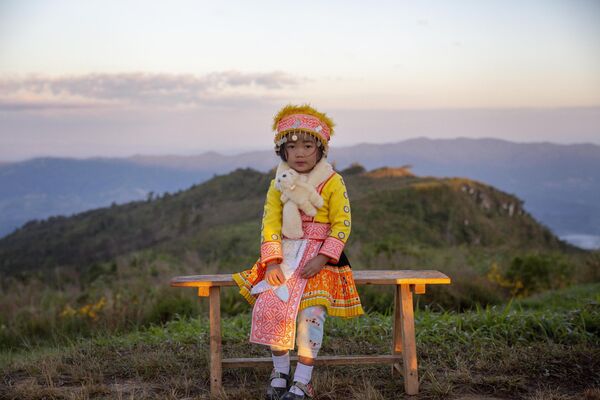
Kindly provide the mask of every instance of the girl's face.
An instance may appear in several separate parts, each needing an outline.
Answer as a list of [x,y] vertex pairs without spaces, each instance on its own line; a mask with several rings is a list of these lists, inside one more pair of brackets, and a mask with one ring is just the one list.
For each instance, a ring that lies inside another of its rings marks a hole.
[[301,137],[296,141],[290,141],[285,144],[285,151],[288,165],[299,173],[305,173],[309,172],[313,169],[317,162],[318,151],[315,139],[309,136]]

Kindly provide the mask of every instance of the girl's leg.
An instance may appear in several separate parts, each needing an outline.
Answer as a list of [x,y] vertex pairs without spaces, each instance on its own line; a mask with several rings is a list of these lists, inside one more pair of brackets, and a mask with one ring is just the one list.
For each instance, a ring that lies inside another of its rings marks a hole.
[[[313,306],[304,309],[299,313],[297,339],[299,361],[294,376],[294,381],[300,382],[306,385],[311,381],[312,372],[314,363],[322,344],[323,337],[324,323],[326,316],[326,309],[322,306]],[[290,390],[293,394],[302,395],[302,392],[294,387]]]
[[324,323],[327,315],[325,307],[320,305],[305,308],[299,312],[298,323],[297,341],[299,361],[307,365],[314,365],[314,360],[317,356],[322,344],[324,327]]
[[[271,346],[272,356],[273,363],[275,371],[281,374],[290,375],[290,357],[288,349],[280,349],[274,346]],[[279,377],[280,378],[275,378],[271,379],[271,386],[275,388],[287,388],[287,382],[285,378]]]

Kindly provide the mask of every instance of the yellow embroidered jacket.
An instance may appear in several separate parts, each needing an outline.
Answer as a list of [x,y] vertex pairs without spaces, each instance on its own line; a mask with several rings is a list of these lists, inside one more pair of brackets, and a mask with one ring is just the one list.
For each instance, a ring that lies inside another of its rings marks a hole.
[[[314,222],[329,223],[331,232],[323,244],[319,253],[328,256],[333,264],[337,263],[351,231],[351,214],[349,200],[345,184],[341,175],[336,171],[328,180],[322,188],[321,195],[325,204],[320,208],[314,218]],[[264,208],[261,231],[261,253],[260,262],[265,264],[274,260],[281,262],[282,258],[281,233],[283,204],[280,199],[281,193],[275,186],[275,180],[272,180],[268,191]]]

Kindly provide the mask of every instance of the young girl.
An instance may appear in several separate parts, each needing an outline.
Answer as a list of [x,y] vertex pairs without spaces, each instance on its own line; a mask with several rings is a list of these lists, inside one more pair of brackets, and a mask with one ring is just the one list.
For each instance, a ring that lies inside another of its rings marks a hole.
[[[276,153],[281,159],[275,179],[271,181],[267,194],[262,223],[260,258],[251,269],[232,275],[241,293],[253,307],[250,341],[270,346],[274,366],[267,389],[267,399],[311,399],[314,395],[311,381],[312,369],[323,339],[323,328],[326,315],[341,317],[355,317],[364,313],[356,288],[349,262],[343,251],[351,229],[350,204],[343,179],[326,160],[334,124],[328,116],[307,105],[298,106],[288,105],[279,111],[274,120],[273,129],[276,133],[274,140]],[[316,201],[316,210],[304,212],[306,206],[294,203],[294,196],[287,196],[297,185],[285,186],[283,181],[294,178],[307,184],[297,183],[310,192],[317,192],[310,197]],[[292,381],[289,350],[294,348],[295,340],[298,346],[298,362]]]

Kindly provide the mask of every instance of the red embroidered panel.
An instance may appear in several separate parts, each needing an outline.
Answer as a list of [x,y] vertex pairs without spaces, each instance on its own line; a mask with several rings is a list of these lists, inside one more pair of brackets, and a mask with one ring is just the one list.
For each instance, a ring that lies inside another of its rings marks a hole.
[[341,254],[345,245],[342,241],[336,238],[332,237],[328,237],[324,242],[318,254],[323,254],[329,257],[334,260],[334,263],[338,261]]
[[291,277],[286,283],[289,293],[289,298],[287,302],[282,302],[272,290],[267,291],[260,294],[253,307],[251,332],[250,335],[250,342],[290,349],[293,349],[295,345],[296,329],[296,319],[299,305],[305,287],[307,283],[307,279],[302,278],[300,274],[305,264],[316,255],[320,247],[321,242],[317,240],[309,240],[307,247],[298,267]]
[[261,262],[266,263],[272,260],[278,259],[282,259],[283,257],[282,251],[281,242],[277,241],[267,241],[262,244],[260,252],[261,252]]
[[300,209],[301,221],[304,222],[309,222],[313,221],[314,218],[306,214],[301,210]]
[[305,114],[293,114],[282,119],[277,125],[277,132],[280,132],[292,129],[300,130],[305,129],[316,132],[323,136],[328,142],[330,138],[330,130],[328,126],[318,118],[314,116]]
[[312,239],[325,240],[331,232],[330,224],[326,223],[308,222],[303,222],[302,226],[304,234],[303,239]]

